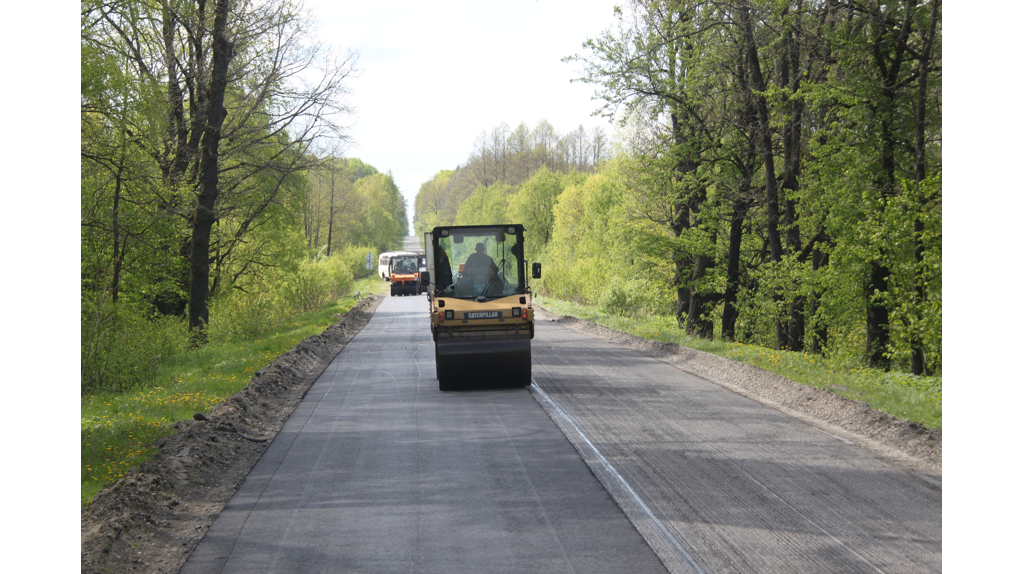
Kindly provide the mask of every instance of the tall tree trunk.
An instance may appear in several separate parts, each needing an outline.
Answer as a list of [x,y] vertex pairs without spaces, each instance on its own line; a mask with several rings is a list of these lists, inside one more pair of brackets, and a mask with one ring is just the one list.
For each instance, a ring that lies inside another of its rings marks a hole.
[[733,201],[733,211],[730,224],[730,229],[726,279],[726,286],[723,299],[724,303],[723,307],[721,335],[724,340],[735,340],[735,327],[739,312],[736,306],[738,298],[740,271],[740,260],[743,225],[749,205],[747,197],[749,190],[749,181],[746,180],[740,189],[740,197]]
[[[927,84],[931,52],[935,36],[941,0],[933,0],[929,30],[924,39],[924,46],[918,61],[918,90],[915,114],[915,181],[918,193],[926,175],[925,142],[926,120]],[[923,266],[924,250],[921,238],[924,231],[924,225],[919,215],[915,214],[914,223],[914,282],[918,305],[923,305],[927,299],[925,280],[921,277]],[[928,374],[924,351],[924,345],[919,333],[915,330],[911,336],[911,370],[914,375]]]
[[227,21],[229,13],[229,0],[217,0],[214,17],[211,74],[207,101],[209,105],[209,120],[205,128],[201,144],[201,162],[199,174],[199,192],[193,217],[193,231],[190,256],[189,313],[189,328],[194,344],[203,344],[206,340],[205,329],[209,322],[210,237],[216,218],[215,209],[218,192],[219,174],[218,153],[221,131],[227,112],[224,106],[228,70],[233,50],[233,43],[227,39]]
[[122,148],[122,153],[115,177],[115,185],[111,218],[112,231],[113,263],[113,269],[110,288],[111,302],[116,304],[119,296],[119,284],[123,258],[123,250],[120,237],[119,213],[123,172],[125,163],[124,152],[124,148]]
[[[878,185],[883,197],[892,197],[896,192],[896,163],[897,137],[895,133],[895,109],[900,69],[904,59],[913,19],[912,14],[917,0],[906,0],[904,19],[894,38],[890,36],[891,28],[884,14],[877,13],[878,34],[872,47],[875,64],[882,80],[880,110],[881,142],[881,172]],[[866,350],[870,366],[889,370],[891,363],[890,358],[886,356],[889,340],[889,311],[881,297],[888,291],[888,282],[891,271],[884,261],[884,254],[880,253],[877,259],[871,262],[867,295],[866,332]],[[892,51],[891,58],[886,52],[890,47]]]
[[189,34],[189,39],[192,45],[190,56],[191,71],[189,75],[191,79],[190,100],[191,122],[188,142],[186,148],[186,153],[191,163],[189,178],[189,183],[197,183],[199,176],[199,172],[202,161],[200,149],[201,141],[205,133],[209,119],[210,109],[209,100],[210,94],[208,90],[203,89],[202,83],[206,77],[205,33],[206,29],[206,8],[207,0],[196,0],[197,15],[195,20],[198,24],[193,27]]
[[735,331],[739,313],[737,306],[740,283],[740,262],[743,233],[743,225],[749,210],[754,204],[751,190],[755,174],[757,157],[757,141],[754,136],[758,128],[758,117],[749,88],[750,81],[745,41],[737,44],[737,76],[747,95],[742,105],[740,129],[745,133],[747,144],[742,156],[733,161],[742,173],[737,195],[733,200],[733,211],[730,222],[729,240],[726,275],[726,286],[723,296],[722,331],[721,335],[724,340],[736,340]]
[[888,280],[890,271],[887,267],[876,261],[872,263],[870,270],[866,322],[866,348],[868,356],[869,365],[876,368],[882,368],[888,370],[890,363],[889,358],[885,356],[889,338],[889,312],[887,307],[876,298],[888,291]]
[[334,202],[335,200],[335,173],[333,163],[331,166],[331,190],[329,210],[328,232],[327,245],[327,250],[326,254],[329,258],[331,254],[332,239],[333,237],[333,217],[335,206]]
[[[688,254],[674,253],[676,299],[675,312],[678,328],[682,329],[686,328],[686,322],[691,310],[690,306],[691,300],[689,279],[692,273],[694,261]],[[690,217],[691,209],[684,193],[676,198],[674,208],[674,218],[670,225],[675,237],[680,237],[691,225]],[[684,119],[679,116],[678,112],[673,111],[670,115],[672,124],[673,136],[673,141],[677,150],[681,149],[685,142],[685,136],[682,131]],[[679,157],[676,162],[673,177],[674,181],[678,183],[685,181],[686,175],[694,169],[686,157]]]
[[[822,321],[817,320],[823,294],[821,291],[816,291],[812,294],[810,302],[811,303],[810,316],[816,319],[814,323],[815,326],[814,333],[810,340],[809,349],[812,353],[818,354],[822,354],[828,343],[828,325]],[[815,272],[822,268],[828,264],[828,254],[821,251],[815,247],[812,254],[812,268]]]
[[[687,335],[708,339],[713,339],[713,321],[706,314],[708,304],[717,297],[703,293],[701,289],[696,288],[699,282],[705,277],[707,270],[715,266],[715,257],[702,253],[698,253],[691,256],[692,264],[689,277],[689,299],[686,326]],[[693,219],[692,225],[697,226],[701,225],[701,208],[707,197],[706,189],[701,189],[692,196],[688,203]],[[711,244],[715,245],[715,238],[712,234]]]
[[[750,71],[751,87],[758,95],[753,96],[758,118],[760,142],[765,176],[765,200],[767,219],[767,229],[771,261],[780,264],[782,257],[782,247],[779,229],[779,202],[771,134],[770,113],[766,99],[762,94],[767,90],[762,72],[753,31],[748,1],[740,3],[739,17],[744,39],[747,63]],[[778,316],[775,321],[776,331],[776,348],[780,349],[786,344],[787,332]],[[782,301],[781,296],[777,292],[772,297],[777,303]]]
[[[686,331],[688,335],[706,339],[713,339],[713,321],[709,318],[705,317],[706,309],[709,299],[697,289],[691,288],[686,325]],[[691,281],[695,282],[703,278],[708,268],[714,267],[714,259],[703,254],[699,254],[694,257],[694,262],[691,272]]]
[[[784,173],[781,185],[784,196],[784,225],[786,229],[786,246],[789,253],[799,253],[802,249],[796,210],[796,194],[800,188],[802,137],[802,115],[804,103],[801,99],[792,100],[787,97],[785,103],[788,114],[783,130],[783,145]],[[796,37],[800,29],[800,5],[792,29],[785,30],[780,79],[780,84],[794,94],[798,92],[801,86],[800,48]],[[802,351],[804,347],[805,317],[805,297],[797,297],[789,303],[788,319],[786,327],[786,346],[792,351]],[[783,10],[784,17],[789,10]]]
[[175,30],[178,16],[170,10],[169,4],[164,4],[162,11],[162,32],[164,44],[164,56],[167,74],[168,132],[167,137],[168,147],[174,148],[165,150],[169,157],[163,161],[164,177],[165,183],[171,186],[179,185],[182,175],[187,171],[189,159],[187,151],[188,128],[185,119],[184,95],[179,83],[179,73],[175,48]]

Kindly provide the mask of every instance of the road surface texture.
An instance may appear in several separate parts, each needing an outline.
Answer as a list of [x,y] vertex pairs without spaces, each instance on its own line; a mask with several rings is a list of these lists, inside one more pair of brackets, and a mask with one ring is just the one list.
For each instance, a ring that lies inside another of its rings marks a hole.
[[317,381],[188,560],[181,572],[665,572],[941,572],[941,489],[862,450],[849,441],[632,350],[541,320],[533,344],[533,388],[442,393],[437,388],[425,296],[387,297],[374,316]]
[[535,393],[672,572],[902,572],[941,572],[941,490],[918,477],[896,469],[838,437],[657,360],[577,332],[540,321],[533,345]]
[[403,239],[403,245],[402,250],[415,253],[419,253],[423,252],[422,242],[419,237],[415,236],[408,236]]
[[660,561],[527,389],[441,393],[437,388],[425,296],[387,297],[372,319],[319,378],[186,563],[182,573],[207,572],[665,572]]

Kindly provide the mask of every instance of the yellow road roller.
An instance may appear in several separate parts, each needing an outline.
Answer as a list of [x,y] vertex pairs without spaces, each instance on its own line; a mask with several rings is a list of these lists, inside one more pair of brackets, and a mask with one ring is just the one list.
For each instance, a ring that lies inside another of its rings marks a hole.
[[[425,235],[427,271],[422,278],[428,289],[432,335],[435,345],[436,372],[440,391],[470,388],[521,387],[531,384],[531,340],[534,335],[534,316],[524,251],[523,226],[518,224],[436,227]],[[541,278],[541,265],[535,261],[531,274],[533,278]]]

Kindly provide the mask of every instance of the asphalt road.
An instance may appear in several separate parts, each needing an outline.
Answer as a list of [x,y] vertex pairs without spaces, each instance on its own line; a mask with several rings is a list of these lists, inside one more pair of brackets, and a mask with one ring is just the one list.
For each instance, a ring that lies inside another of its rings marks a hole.
[[423,251],[422,246],[422,238],[415,236],[408,236],[403,239],[403,244],[402,248],[404,251],[408,251],[416,253],[419,253]]
[[893,467],[839,437],[652,358],[572,330],[540,322],[533,348],[535,393],[672,572],[834,572],[895,573],[940,572],[942,564],[941,486]]
[[192,554],[181,572],[576,572],[580,573],[665,572],[661,562],[580,458],[577,452],[527,389],[440,393],[434,375],[433,344],[429,334],[425,296],[389,297],[378,308],[374,316],[318,380]]
[[541,321],[533,344],[534,388],[443,393],[437,391],[425,297],[390,297],[315,384],[189,559],[182,572],[657,572],[929,572],[941,572],[941,488],[888,465],[845,440],[636,352]]

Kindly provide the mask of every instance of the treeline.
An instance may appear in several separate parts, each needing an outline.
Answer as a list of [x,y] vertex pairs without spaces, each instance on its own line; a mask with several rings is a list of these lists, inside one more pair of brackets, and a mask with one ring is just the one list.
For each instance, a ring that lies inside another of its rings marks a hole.
[[343,292],[356,273],[363,273],[366,252],[399,240],[406,232],[405,207],[391,177],[354,159],[336,159],[325,149],[346,139],[337,120],[348,111],[342,100],[355,58],[333,56],[307,35],[305,17],[289,2],[230,3],[225,0],[158,2],[116,0],[112,2],[83,1],[81,24],[81,273],[82,389],[124,388],[138,383],[168,356],[216,337],[252,334],[288,314],[320,305]]
[[[611,151],[609,139],[601,128],[594,128],[588,131],[581,126],[565,134],[561,133],[546,120],[541,120],[533,130],[522,122],[513,130],[504,122],[491,130],[482,132],[474,142],[473,149],[465,164],[454,169],[441,171],[429,181],[422,184],[415,201],[414,228],[419,235],[438,225],[457,222],[478,221],[480,209],[504,215],[504,204],[534,172],[542,168],[550,172],[589,172],[599,163],[609,157]],[[462,207],[468,199],[470,204]]]
[[401,238],[408,234],[408,223],[405,202],[391,174],[381,174],[373,167],[355,158],[337,158],[329,157],[310,171],[303,222],[307,245],[312,249],[323,250],[326,256],[331,256],[332,252],[347,246],[370,246],[378,253],[401,246]]
[[[607,116],[617,115],[625,127],[619,153],[590,174],[533,172],[538,182],[558,179],[551,201],[523,201],[513,210],[515,194],[506,194],[504,219],[517,220],[532,209],[535,224],[524,223],[546,275],[536,288],[553,296],[598,305],[620,314],[670,314],[690,336],[725,339],[824,355],[831,360],[927,375],[941,370],[941,2],[886,3],[869,1],[707,2],[636,0],[616,11],[616,26],[584,44],[585,52],[565,59],[580,66],[582,80],[596,85]],[[492,220],[466,198],[444,222],[469,221],[471,211]],[[552,224],[549,235],[539,214],[549,204]]]

